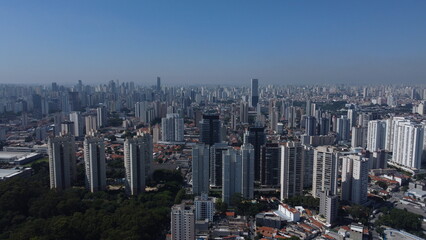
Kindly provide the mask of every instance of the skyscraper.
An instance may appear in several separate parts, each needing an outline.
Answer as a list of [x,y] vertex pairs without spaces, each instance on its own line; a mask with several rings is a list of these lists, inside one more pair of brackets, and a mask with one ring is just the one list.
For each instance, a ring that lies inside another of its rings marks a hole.
[[106,172],[105,149],[104,143],[102,137],[98,137],[87,135],[84,141],[84,156],[86,180],[86,187],[92,192],[94,192],[106,189]]
[[96,116],[92,115],[88,115],[90,116],[86,116],[85,118],[86,134],[89,134],[91,132],[96,132],[97,130],[97,121]]
[[350,122],[347,116],[342,116],[338,119],[337,120],[337,127],[336,132],[338,137],[338,141],[346,141],[350,140],[349,135],[350,137]]
[[252,145],[246,143],[241,146],[242,168],[242,180],[241,193],[243,198],[249,199],[253,199],[254,195],[254,160],[255,154],[254,149]]
[[240,150],[230,149],[223,153],[223,184],[222,193],[223,201],[228,204],[231,204],[231,199],[234,194],[241,194],[242,197],[248,199],[252,199],[254,190],[254,174],[253,170],[254,158],[254,150],[252,144],[244,144]]
[[342,200],[349,201],[356,204],[362,204],[367,201],[368,179],[369,162],[368,158],[366,158],[360,155],[349,155],[343,157],[342,164]]
[[349,119],[350,123],[350,127],[352,127],[356,126],[357,119],[357,115],[355,110],[353,109],[348,109],[347,114],[347,118]]
[[162,141],[167,142],[180,142],[184,141],[184,119],[179,116],[179,114],[174,113],[176,114],[168,114],[167,113],[166,118],[162,118]]
[[81,137],[84,135],[83,131],[84,127],[81,115],[81,114],[82,113],[74,111],[76,112],[71,112],[69,116],[70,120],[70,121],[74,123],[74,133],[72,133],[73,135],[77,137]]
[[316,121],[315,117],[311,116],[307,116],[305,120],[305,134],[309,136],[312,136],[316,135]]
[[367,129],[359,126],[355,126],[357,127],[352,127],[351,147],[356,148],[356,147],[360,147],[365,148],[367,144],[367,140],[365,137],[365,131],[367,131]]
[[331,194],[336,195],[337,193],[337,183],[338,171],[339,167],[338,164],[339,154],[335,148],[331,146],[321,146],[314,149],[314,154],[313,181],[312,194],[315,197],[320,197],[320,192],[327,190],[331,192]]
[[161,91],[161,78],[159,77],[157,77],[157,81],[156,88],[157,91]]
[[304,188],[311,188],[312,186],[313,175],[314,155],[314,148],[310,146],[305,145],[301,145],[303,146],[303,185]]
[[63,190],[67,188],[71,187],[72,183],[75,179],[76,175],[76,163],[75,148],[74,137],[69,135],[54,137],[50,137],[48,141],[49,164],[50,180],[50,188],[59,190]]
[[258,88],[258,79],[252,79],[251,82],[251,94],[250,103],[251,107],[257,107],[258,101],[259,101]]
[[301,195],[303,191],[303,161],[303,147],[298,143],[293,142],[289,142],[282,146],[281,147],[281,199],[286,199],[297,195]]
[[149,134],[145,133],[138,133],[138,135],[132,138],[127,138],[124,143],[124,160],[126,176],[126,192],[131,195],[137,195],[145,190],[146,183],[146,179],[149,173],[152,160],[152,155],[153,147],[152,138]]
[[230,148],[227,143],[216,143],[210,147],[210,185],[217,187],[221,187],[222,185],[222,179],[223,161],[222,157],[223,153],[224,152],[228,150]]
[[368,122],[367,141],[367,150],[372,151],[376,151],[381,149],[385,149],[386,145],[386,136],[387,122],[384,120],[373,120]]
[[247,102],[242,101],[240,104],[240,111],[239,109],[240,117],[240,122],[243,123],[248,123],[249,119],[248,121],[248,107],[249,107]]
[[97,108],[97,127],[102,128],[102,127],[106,127],[107,123],[107,110],[105,106],[101,106]]
[[320,192],[320,214],[325,217],[326,224],[327,226],[331,226],[335,224],[337,219],[338,213],[338,197],[337,195],[333,195],[328,189],[325,190]]
[[421,167],[422,154],[424,145],[424,140],[425,124],[418,124],[408,121],[399,121],[394,123],[393,153],[392,158],[392,162],[401,166],[406,167],[412,169],[420,169]]
[[281,147],[276,143],[268,143],[261,147],[261,160],[262,164],[261,173],[261,184],[268,186],[278,186],[280,183],[280,177]]
[[67,134],[74,136],[75,131],[74,126],[74,122],[66,121],[65,121],[61,123],[61,134],[64,135],[69,135]]
[[203,114],[203,117],[200,123],[200,142],[204,143],[208,145],[212,145],[215,143],[220,143],[221,141],[221,136],[220,132],[221,129],[221,125],[218,114]]
[[194,205],[178,204],[180,205],[174,205],[171,210],[171,240],[195,240],[195,209]]
[[305,115],[307,116],[311,116],[312,114],[312,105],[310,100],[307,100],[306,102],[306,106],[305,111],[306,111]]
[[256,126],[254,127],[250,127],[246,132],[244,136],[244,142],[246,143],[250,143],[254,148],[254,167],[255,181],[261,181],[261,169],[265,167],[261,161],[261,148],[266,142],[266,140],[265,127]]
[[204,144],[198,144],[193,146],[192,151],[192,191],[195,196],[199,196],[203,193],[208,193],[209,191],[209,154],[209,146]]
[[378,151],[377,151],[370,153],[369,165],[369,169],[383,169],[387,168],[388,152],[385,150],[380,150]]

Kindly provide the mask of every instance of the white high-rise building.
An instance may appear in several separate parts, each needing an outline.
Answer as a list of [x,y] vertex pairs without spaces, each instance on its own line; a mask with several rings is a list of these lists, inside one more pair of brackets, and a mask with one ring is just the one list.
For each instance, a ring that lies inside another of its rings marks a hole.
[[331,194],[330,191],[326,190],[320,192],[320,213],[323,217],[324,215],[325,221],[327,226],[331,226],[335,224],[338,216],[338,196],[336,195]]
[[86,134],[89,134],[91,132],[96,132],[98,128],[97,127],[97,121],[96,116],[92,115],[88,115],[90,116],[86,116],[85,118]]
[[92,192],[100,191],[106,189],[106,172],[105,149],[104,142],[102,137],[97,137],[86,135],[83,145],[84,145],[84,156],[86,180],[86,187]]
[[71,112],[69,116],[70,120],[70,121],[74,123],[74,131],[73,135],[77,137],[81,137],[85,134],[83,132],[84,126],[81,114],[82,113],[78,112],[74,111],[76,112]]
[[194,195],[199,196],[203,193],[209,193],[209,157],[210,153],[209,150],[209,146],[204,144],[198,144],[193,146],[192,151],[192,190]]
[[150,134],[144,133],[139,133],[135,137],[126,139],[124,143],[124,160],[126,176],[126,192],[131,195],[136,195],[144,191],[146,186],[146,179],[149,174],[150,166],[152,162],[153,154],[153,147],[152,138]]
[[394,118],[394,134],[392,162],[404,167],[412,169],[420,169],[424,144],[424,136],[425,128],[424,124],[418,124],[408,121],[401,121],[395,122]]
[[160,131],[161,133],[160,129],[159,124],[158,124],[154,126],[152,130],[153,134],[153,143],[155,144],[159,143],[160,139]]
[[167,142],[183,142],[184,140],[184,119],[179,116],[179,114],[174,113],[176,114],[168,114],[167,113],[166,118],[162,118],[162,141]]
[[367,129],[359,126],[355,126],[357,127],[352,127],[352,135],[351,146],[352,148],[361,147],[365,148],[367,144],[367,140],[365,136],[366,134]]
[[50,188],[54,188],[59,190],[63,190],[67,188],[71,187],[72,183],[75,179],[76,175],[76,165],[75,146],[74,137],[70,135],[64,135],[66,136],[51,137],[48,141],[49,166],[50,178]]
[[180,205],[174,205],[171,210],[171,240],[195,240],[195,209],[194,205],[178,204]]
[[338,158],[339,160],[339,152],[334,147],[330,146],[319,146],[314,151],[314,156],[313,179],[313,186],[312,191],[314,197],[319,197],[321,191],[325,191],[327,188],[333,195],[337,195],[337,181],[339,165]]
[[367,150],[371,151],[375,151],[386,148],[386,134],[387,124],[386,120],[373,120],[368,122],[367,144]]
[[70,135],[74,136],[75,131],[74,128],[74,123],[69,121],[65,121],[61,123],[61,134],[64,135]]
[[139,118],[141,122],[147,124],[154,120],[155,116],[155,112],[148,102],[144,101],[142,102],[137,102],[135,105],[135,117]]
[[195,210],[196,216],[196,220],[203,220],[208,219],[211,223],[213,220],[213,218],[215,211],[214,199],[212,197],[208,197],[207,193],[202,193],[201,196],[196,196],[194,200]]
[[303,191],[304,161],[304,150],[303,146],[299,143],[293,142],[289,142],[282,146],[281,147],[281,175],[280,179],[281,183],[281,199],[286,199],[298,195],[302,195]]
[[369,163],[369,159],[364,157],[360,155],[348,155],[343,157],[342,164],[342,200],[346,200],[356,204],[362,204],[367,201],[368,179]]
[[391,152],[393,149],[393,133],[394,129],[393,122],[393,118],[390,118],[385,120],[386,122],[386,137],[385,146],[385,150]]
[[250,144],[244,144],[240,150],[230,149],[223,153],[223,178],[222,182],[223,186],[222,193],[223,201],[229,204],[231,199],[234,194],[241,194],[242,197],[248,199],[252,199],[254,191],[254,147]]

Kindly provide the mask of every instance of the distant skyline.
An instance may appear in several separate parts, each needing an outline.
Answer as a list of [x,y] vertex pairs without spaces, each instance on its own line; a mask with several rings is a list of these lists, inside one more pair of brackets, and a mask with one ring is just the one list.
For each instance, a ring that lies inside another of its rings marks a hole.
[[213,84],[250,85],[250,78],[258,78],[260,85],[271,84],[398,84],[402,83],[421,84],[426,82],[426,0],[400,1],[393,0],[357,1],[296,1],[279,0],[259,1],[227,1],[223,0],[211,1],[114,1],[110,0],[88,1],[10,1],[0,1],[0,83],[17,83],[46,84],[54,81],[60,84],[73,84],[80,79],[87,84],[96,84],[118,79],[122,82],[134,81],[139,84],[154,85],[157,76],[161,76],[163,85],[184,84]]

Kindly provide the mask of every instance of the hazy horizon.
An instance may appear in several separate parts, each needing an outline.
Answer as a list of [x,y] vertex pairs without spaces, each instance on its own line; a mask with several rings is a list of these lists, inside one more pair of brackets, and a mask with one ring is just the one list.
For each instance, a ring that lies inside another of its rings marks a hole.
[[87,84],[96,84],[118,79],[122,82],[133,82],[141,84],[154,85],[156,76],[161,76],[164,85],[216,84],[237,85],[249,85],[250,78],[258,78],[261,85],[314,84],[423,84],[426,79],[426,26],[425,1],[399,1],[391,0],[369,1],[326,1],[277,1],[131,1],[127,2],[109,1],[4,1],[0,2],[0,83],[21,84],[47,84],[54,82],[61,84],[73,84],[80,80]]

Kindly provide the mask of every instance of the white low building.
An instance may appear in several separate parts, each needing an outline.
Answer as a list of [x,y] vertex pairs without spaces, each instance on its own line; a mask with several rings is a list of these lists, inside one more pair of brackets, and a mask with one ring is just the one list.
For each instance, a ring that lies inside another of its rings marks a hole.
[[300,220],[300,213],[296,208],[292,208],[286,204],[280,204],[278,210],[274,212],[281,217],[288,221],[295,222],[301,221]]

